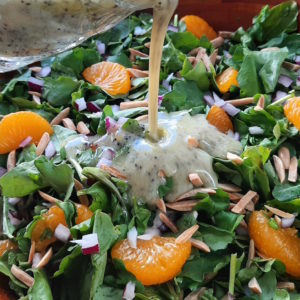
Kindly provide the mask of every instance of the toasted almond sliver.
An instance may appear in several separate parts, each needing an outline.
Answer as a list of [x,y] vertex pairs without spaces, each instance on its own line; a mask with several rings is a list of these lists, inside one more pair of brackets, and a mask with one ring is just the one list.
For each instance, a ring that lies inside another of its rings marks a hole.
[[276,52],[280,50],[280,48],[278,47],[267,47],[269,48],[264,48],[259,51],[261,52]]
[[166,174],[163,170],[159,170],[158,175],[160,178],[164,178],[168,176]]
[[199,201],[200,200],[189,200],[185,201],[180,201],[172,203],[167,203],[166,206],[170,209],[177,211],[183,212],[187,212],[192,211]]
[[11,151],[8,155],[7,160],[7,171],[9,171],[13,169],[16,165],[16,151],[15,150]]
[[190,240],[193,247],[194,247],[198,249],[207,253],[211,252],[211,251],[208,245],[202,241],[192,238]]
[[90,131],[86,124],[82,121],[80,121],[77,125],[76,130],[77,128],[78,133],[86,135],[90,134]]
[[151,43],[152,42],[148,42],[144,44],[145,47],[149,49],[150,49]]
[[53,255],[52,246],[46,253],[41,260],[37,265],[36,268],[38,269],[42,268],[48,264],[48,263],[51,259]]
[[66,118],[62,119],[62,122],[64,126],[65,127],[71,130],[76,131],[76,127],[73,121],[69,118]]
[[38,191],[38,192],[42,199],[43,199],[50,203],[57,204],[55,203],[62,201],[60,200],[55,198],[41,191]]
[[253,212],[255,210],[255,206],[253,201],[250,201],[245,207],[246,210]]
[[[88,206],[89,204],[89,200],[87,195],[79,195],[78,197],[81,204]],[[76,179],[74,179],[74,186],[76,191],[79,191],[83,189],[84,187],[81,182]]]
[[129,47],[130,57],[130,61],[135,62],[136,60],[136,58],[137,56],[142,57],[149,57],[149,55],[137,50],[130,48]]
[[255,245],[253,240],[251,238],[250,240],[249,247],[248,258],[246,263],[246,267],[249,268],[251,264],[253,259],[254,259],[255,255]]
[[216,65],[215,64],[217,60],[218,53],[218,49],[215,49],[214,51],[209,57],[210,60],[212,65]]
[[33,96],[35,95],[36,96],[40,98],[42,95],[41,93],[34,91],[28,91],[28,95],[29,94]]
[[193,64],[195,66],[202,60],[208,72],[212,71],[211,70],[211,62],[206,52],[206,49],[200,47],[196,56],[195,60]]
[[42,69],[42,67],[38,66],[35,66],[31,67],[28,69],[35,73],[37,73],[41,71]]
[[281,227],[282,223],[281,219],[279,219],[281,218],[276,215],[274,217],[274,218],[278,226]]
[[160,213],[159,216],[160,219],[173,233],[177,233],[178,231],[178,230],[176,226],[164,213]]
[[239,193],[228,193],[229,195],[230,201],[235,202],[235,203],[239,201],[244,195]]
[[135,101],[121,102],[120,105],[120,110],[124,110],[133,108],[144,107],[148,107],[148,101],[144,100],[145,101]]
[[296,182],[298,177],[298,161],[296,157],[294,156],[293,156],[290,161],[288,176],[288,181],[292,182]]
[[255,197],[257,193],[251,190],[247,192],[234,207],[231,211],[235,213],[239,214],[244,210],[248,203],[250,203],[254,197]]
[[281,147],[278,152],[278,155],[279,157],[282,161],[284,168],[284,169],[288,170],[290,165],[290,152],[288,148],[286,147]]
[[111,175],[115,177],[123,180],[127,180],[127,177],[115,168],[108,166],[105,165],[101,165],[101,169],[102,169],[107,172]]
[[293,218],[296,217],[292,214],[288,213],[276,208],[266,205],[264,205],[264,207],[274,214],[280,217],[285,218]]
[[187,177],[189,177],[189,181],[194,185],[192,186],[199,187],[203,186],[203,183],[200,177],[197,173],[192,173]]
[[255,277],[254,277],[249,281],[248,286],[251,290],[253,293],[258,294],[262,294],[262,291],[260,286]]
[[260,252],[256,250],[256,253],[259,257],[268,261],[271,261],[272,259],[273,258],[269,258],[265,256],[265,255]]
[[199,225],[195,225],[186,230],[178,236],[175,240],[175,242],[180,244],[181,243],[185,243],[190,240],[195,233],[196,233],[199,228]]
[[219,188],[226,192],[237,193],[242,191],[242,189],[237,186],[233,185],[234,184],[219,183],[218,185],[218,189]]
[[159,198],[156,202],[156,206],[164,213],[166,213],[166,205],[163,199]]
[[41,100],[40,97],[39,97],[36,95],[32,95],[33,101],[38,104],[41,104]]
[[199,144],[196,138],[191,136],[189,136],[187,140],[189,146],[194,148],[198,148],[199,146]]
[[62,120],[68,116],[70,112],[70,108],[68,107],[63,110],[52,120],[50,124],[53,126],[54,125],[59,125],[62,121]]
[[33,242],[32,240],[30,250],[29,252],[28,263],[31,264],[35,253],[36,244],[34,240]]
[[148,121],[148,114],[144,115],[134,118],[136,119],[134,120],[138,120],[136,121],[140,122]]
[[283,183],[285,180],[285,171],[284,166],[282,161],[278,156],[274,155],[273,154],[273,158],[276,172],[278,177],[280,181],[280,183]]
[[294,291],[295,289],[295,284],[292,282],[277,282],[277,288],[281,289],[285,289],[289,291]]
[[190,198],[195,196],[199,193],[210,194],[216,194],[216,191],[214,189],[206,188],[197,188],[183,194],[175,199],[175,201],[179,201],[181,200]]
[[242,163],[244,162],[243,159],[241,157],[235,154],[228,152],[227,153],[227,159],[237,164],[238,165],[244,164]]
[[291,63],[286,61],[284,61],[282,65],[282,66],[288,70],[292,71],[296,71],[295,72],[300,70],[300,65]]
[[196,58],[192,56],[189,56],[188,59],[190,63],[194,65]]
[[219,36],[220,36],[225,39],[230,39],[234,36],[234,32],[228,31],[220,31],[218,32]]
[[222,36],[218,36],[218,37],[212,40],[211,41],[211,42],[214,47],[214,48],[218,48],[222,46],[224,43],[224,38]]
[[193,49],[187,54],[191,56],[196,56],[197,55],[200,48],[198,47]]
[[231,100],[226,101],[226,103],[228,103],[232,104],[232,105],[237,107],[239,106],[243,106],[251,104],[255,103],[254,102],[254,98],[252,97],[246,97],[248,98],[244,98]]
[[136,78],[144,78],[149,77],[149,71],[140,70],[132,68],[127,68],[127,70],[129,73],[131,77]]
[[37,156],[39,156],[43,154],[48,145],[50,141],[50,136],[48,132],[45,132],[42,136],[37,146],[36,151]]
[[34,278],[29,275],[21,269],[15,265],[13,264],[11,268],[11,273],[20,281],[26,285],[26,286],[31,287],[34,285]]
[[265,99],[263,94],[259,99],[256,106],[255,106],[254,110],[259,111],[259,110],[263,110],[265,105]]

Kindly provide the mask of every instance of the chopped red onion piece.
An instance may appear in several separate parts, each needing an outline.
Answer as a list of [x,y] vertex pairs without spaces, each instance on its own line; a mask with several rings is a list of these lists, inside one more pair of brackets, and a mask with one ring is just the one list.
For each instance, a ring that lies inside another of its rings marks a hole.
[[240,141],[240,135],[237,131],[236,133],[235,131],[234,138],[236,141]]
[[225,106],[226,102],[224,100],[220,99],[221,100],[216,101],[214,105],[219,106],[217,107],[223,108]]
[[299,77],[296,82],[296,86],[300,86],[300,82]]
[[130,282],[127,283],[125,288],[124,291],[122,298],[126,300],[133,300],[135,297],[135,283],[134,283],[130,281]]
[[225,57],[225,58],[229,59],[233,57],[232,56],[228,51],[224,50],[223,53]]
[[177,32],[179,31],[178,27],[177,27],[173,25],[169,25],[167,29],[168,31]]
[[101,168],[101,166],[111,166],[112,164],[112,160],[110,160],[106,158],[102,157],[102,159],[101,157],[96,166],[96,167]]
[[0,177],[1,177],[5,174],[7,173],[7,169],[6,169],[2,167],[0,167]]
[[116,132],[118,129],[119,128],[116,121],[112,118],[110,117],[106,117],[105,122],[106,130],[108,134],[110,134]]
[[106,51],[106,45],[100,41],[96,41],[96,43],[97,51],[98,51],[100,55],[104,55]]
[[30,90],[33,91],[41,93],[44,85],[44,81],[33,77],[30,77],[28,81],[28,85]]
[[128,232],[127,234],[127,238],[130,246],[131,247],[136,249],[137,247],[137,233],[138,235],[137,231],[135,227],[132,227]]
[[159,95],[158,98],[158,105],[160,106],[162,104],[164,97],[163,95]]
[[276,101],[288,95],[289,94],[283,91],[278,90],[276,93],[275,98],[274,97],[273,101]]
[[59,240],[65,243],[68,241],[71,235],[69,228],[61,224],[59,224],[56,228],[54,234],[55,237]]
[[84,235],[81,240],[74,240],[70,242],[75,243],[81,245],[83,254],[86,255],[96,254],[99,253],[100,248],[98,240],[98,235],[95,233],[92,234]]
[[134,34],[135,36],[139,36],[144,35],[147,31],[148,30],[141,28],[143,27],[137,26],[136,26],[134,30]]
[[114,159],[116,153],[114,149],[112,148],[107,147],[103,150],[102,155],[101,157],[105,158],[109,160],[113,160],[113,157]]
[[90,247],[86,248],[82,248],[82,251],[83,255],[87,255],[98,254],[100,249],[98,243],[97,245]]
[[85,110],[87,108],[87,104],[84,98],[83,97],[76,100],[75,101],[75,107],[78,112]]
[[249,127],[249,133],[253,135],[260,135],[264,133],[264,129],[260,128],[262,127],[256,126],[251,126],[253,127]]
[[172,91],[172,87],[169,82],[168,82],[165,80],[163,80],[162,85],[167,91],[171,92]]
[[218,96],[214,91],[213,93],[213,97],[215,102],[222,101],[224,100]]
[[101,108],[94,102],[87,102],[87,110],[90,112],[94,113],[101,112]]
[[280,75],[279,80],[278,78],[278,83],[279,83],[285,87],[287,88],[291,86],[293,82],[293,81],[294,80],[289,77],[284,75]]
[[47,146],[45,150],[45,155],[47,158],[51,158],[56,154],[56,150],[54,145],[52,141],[50,141]]
[[281,224],[282,228],[288,228],[292,226],[295,220],[295,216],[291,218],[282,218],[281,220]]
[[30,144],[32,140],[32,138],[33,137],[29,136],[26,138],[20,143],[19,148],[24,148]]
[[203,96],[205,97],[203,97],[206,102],[209,106],[213,106],[215,104],[215,100],[214,99],[211,95],[212,94],[208,93]]
[[32,266],[34,268],[36,268],[39,263],[43,257],[41,253],[36,252],[33,257]]
[[229,103],[225,103],[225,105],[221,107],[225,110],[223,111],[226,111],[230,116],[234,117],[233,116],[237,115],[240,111],[240,109],[236,107]]
[[51,67],[49,66],[45,66],[47,67],[43,67],[38,73],[35,74],[39,77],[43,77],[41,78],[46,77],[51,73]]
[[113,113],[117,113],[116,112],[120,111],[120,106],[118,105],[113,105],[111,106]]
[[300,57],[298,54],[295,58],[295,63],[300,65]]
[[19,203],[22,199],[23,198],[8,198],[8,203],[12,205],[15,205]]
[[10,210],[8,213],[8,217],[10,221],[10,223],[14,226],[19,226],[22,222],[23,221],[19,219],[14,216]]

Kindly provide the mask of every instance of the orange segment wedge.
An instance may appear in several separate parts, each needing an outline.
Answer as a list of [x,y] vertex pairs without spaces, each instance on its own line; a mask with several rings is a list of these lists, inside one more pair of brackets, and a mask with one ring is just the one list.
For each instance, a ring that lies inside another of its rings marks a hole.
[[233,131],[233,125],[231,120],[228,114],[221,108],[215,105],[213,106],[212,106],[206,118],[208,122],[212,125],[213,125],[222,132],[226,134],[229,130]]
[[7,240],[4,240],[0,241],[0,257],[5,254],[5,252],[9,250],[13,250],[18,248],[17,245],[12,242],[13,241]]
[[127,239],[119,242],[113,247],[111,254],[113,259],[118,259],[123,261],[127,270],[131,273],[135,275],[137,279],[147,286],[161,284],[172,279],[179,274],[183,266],[189,257],[191,250],[191,243],[187,242],[182,244],[175,243],[175,238],[159,237],[154,237],[150,240],[142,240],[138,239],[136,249],[131,247]]
[[300,278],[300,239],[297,235],[297,230],[294,228],[288,228],[286,229],[280,228],[277,230],[272,228],[269,224],[269,217],[262,211],[254,211],[250,217],[248,226],[250,238],[254,240],[255,246],[261,254],[269,258],[275,258],[282,261],[285,264],[287,273],[295,277]]
[[226,70],[216,77],[216,82],[219,89],[222,94],[227,93],[233,85],[238,87],[239,85],[238,80],[237,82],[238,71],[230,67],[226,69]]
[[293,124],[299,131],[300,129],[300,97],[296,97],[287,101],[287,102],[284,106],[284,113],[289,122]]
[[32,137],[32,142],[37,144],[42,136],[46,132],[52,135],[53,131],[51,126],[48,121],[36,113],[28,111],[19,111],[21,112],[12,113],[5,116],[3,118],[0,122],[0,154],[4,154],[17,149],[22,141],[24,141],[28,136]]
[[217,37],[217,35],[213,28],[203,19],[201,17],[193,15],[186,15],[180,20],[186,24],[187,31],[193,33],[196,37],[200,38],[204,35],[210,40],[211,40]]
[[121,65],[117,63],[109,62],[100,62],[89,67],[84,70],[83,75],[84,79],[89,82],[93,84],[98,86],[107,93],[113,96],[119,95],[123,95],[128,94],[131,88],[131,82],[130,75],[126,68]]

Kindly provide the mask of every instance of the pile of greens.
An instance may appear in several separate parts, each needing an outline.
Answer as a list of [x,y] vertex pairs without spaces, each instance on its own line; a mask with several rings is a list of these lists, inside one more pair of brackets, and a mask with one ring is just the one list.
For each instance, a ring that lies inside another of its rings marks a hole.
[[[130,281],[136,283],[136,299],[149,300],[160,299],[179,300],[202,288],[202,294],[198,299],[221,299],[230,292],[237,299],[252,300],[256,299],[277,300],[300,299],[300,283],[287,275],[283,263],[274,259],[269,260],[256,257],[250,266],[246,266],[249,243],[249,236],[240,230],[240,223],[250,217],[232,213],[229,209],[230,203],[229,195],[219,188],[215,195],[199,194],[201,201],[191,213],[168,213],[179,229],[179,234],[196,223],[200,225],[195,237],[205,242],[212,250],[208,254],[195,249],[179,275],[171,281],[159,286],[145,287],[131,274],[127,272],[122,262],[111,260],[110,249],[119,240],[124,239],[131,228],[136,227],[139,235],[152,226],[157,212],[138,199],[129,199],[127,182],[111,176],[96,166],[102,154],[102,149],[83,148],[74,152],[66,146],[66,141],[80,137],[76,132],[56,124],[51,140],[57,152],[54,157],[36,156],[36,145],[30,145],[17,151],[17,167],[0,177],[3,212],[3,228],[2,239],[11,239],[18,245],[17,249],[8,251],[0,257],[0,271],[4,276],[2,288],[9,288],[20,299],[66,300],[71,299],[121,299],[126,284]],[[225,100],[246,97],[254,97],[256,102],[263,94],[267,103],[264,110],[254,110],[256,104],[245,106],[233,119],[235,132],[239,133],[240,139],[244,147],[244,163],[240,166],[228,160],[214,159],[214,168],[221,180],[240,186],[245,194],[249,189],[259,192],[260,200],[256,205],[256,210],[261,209],[265,203],[292,213],[300,213],[300,181],[280,184],[271,159],[281,146],[285,146],[299,159],[300,149],[298,130],[288,122],[284,115],[282,101],[299,94],[298,72],[291,70],[300,55],[300,36],[297,32],[298,7],[295,1],[289,1],[272,8],[266,6],[253,21],[253,25],[247,30],[240,28],[219,48],[217,64],[208,72],[202,60],[194,67],[189,61],[189,52],[198,47],[204,48],[209,56],[215,50],[213,44],[204,36],[200,39],[186,31],[185,25],[175,18],[171,28],[178,28],[178,32],[169,29],[165,42],[161,70],[161,84],[159,94],[163,99],[160,110],[170,112],[189,109],[191,114],[207,113],[210,109],[203,97],[213,91]],[[107,133],[105,123],[107,116],[113,119],[130,118],[123,126],[125,130],[138,134],[141,129],[134,118],[147,113],[145,108],[118,110],[120,102],[146,100],[148,90],[148,78],[136,78],[132,80],[132,89],[130,93],[121,97],[112,97],[97,87],[83,80],[82,73],[85,68],[101,61],[116,62],[128,68],[134,66],[148,71],[149,58],[137,56],[134,62],[130,59],[130,48],[148,54],[153,16],[145,14],[128,18],[111,30],[85,42],[79,47],[41,62],[42,67],[51,67],[51,73],[43,79],[41,105],[31,100],[28,82],[35,73],[26,68],[19,70],[19,75],[3,85],[0,95],[0,112],[2,116],[14,112],[28,110],[35,112],[50,121],[61,111],[67,107],[71,108],[70,116],[75,124],[84,120],[96,140]],[[31,234],[36,223],[50,207],[38,194],[39,189],[61,200],[58,204],[63,210],[73,239],[79,239],[88,233],[97,233],[101,250],[98,254],[84,256],[79,245],[59,242],[52,245],[54,254],[49,263],[43,270],[32,269],[27,261],[31,244]],[[228,93],[221,95],[216,84],[216,76],[229,67],[237,69],[239,86],[232,86]],[[78,195],[88,195],[91,202],[90,208],[94,213],[92,218],[78,225],[75,224]],[[11,270],[13,263],[33,276],[36,283],[29,289],[12,275]],[[76,110],[76,100],[82,98],[98,107],[100,112],[80,111]],[[248,287],[248,282],[253,276],[257,279],[262,290],[262,295],[255,295]],[[296,292],[277,288],[277,282],[292,281],[296,283]],[[85,188],[77,194],[74,185],[74,178],[86,180]],[[163,198],[172,188],[172,178],[158,191]],[[279,82],[280,75],[289,77],[293,82],[287,87]],[[260,134],[251,134],[248,128],[253,126],[258,126],[264,131]],[[6,169],[7,155],[0,155],[0,167]],[[97,46],[100,42],[106,45],[105,54],[100,55]],[[284,99],[273,103],[278,91],[282,91]],[[161,226],[162,235],[172,235],[165,227]],[[278,47],[277,51],[260,51],[270,47]],[[23,198],[16,204],[12,204],[11,198]],[[299,229],[300,219],[296,216],[295,227]],[[21,222],[12,222],[12,215]]]

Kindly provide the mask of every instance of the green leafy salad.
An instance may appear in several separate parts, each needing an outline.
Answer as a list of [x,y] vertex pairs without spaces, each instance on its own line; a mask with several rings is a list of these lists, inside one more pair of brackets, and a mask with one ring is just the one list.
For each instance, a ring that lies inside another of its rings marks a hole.
[[[169,27],[164,45],[160,77],[159,110],[164,116],[177,116],[184,111],[191,118],[201,118],[209,128],[239,150],[220,155],[206,154],[211,160],[207,168],[217,184],[206,181],[202,173],[186,174],[185,185],[192,187],[173,199],[177,189],[176,174],[169,174],[163,167],[158,173],[143,173],[144,165],[133,161],[132,165],[142,187],[154,187],[158,198],[150,203],[137,194],[122,163],[128,157],[133,157],[131,145],[150,139],[147,125],[150,39],[153,20],[150,14],[132,15],[110,30],[86,41],[79,47],[42,61],[40,66],[22,68],[10,81],[0,81],[0,177],[2,216],[0,248],[0,299],[45,300],[98,300],[113,299],[168,300],[193,299],[300,300],[300,218],[300,181],[298,176],[300,113],[300,77],[300,35],[297,27],[298,7],[294,0],[273,7],[265,6],[248,29],[240,28],[233,32],[222,32],[212,41],[204,35],[199,38],[190,30],[188,24],[175,17]],[[191,151],[208,151],[198,138],[190,135],[188,126],[185,134]],[[174,162],[179,170],[184,169],[183,158],[178,155]],[[127,85],[129,92],[122,92]],[[104,68],[109,72],[103,76]]]

